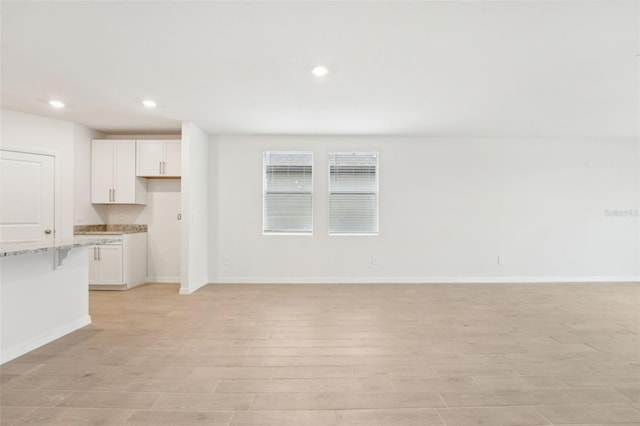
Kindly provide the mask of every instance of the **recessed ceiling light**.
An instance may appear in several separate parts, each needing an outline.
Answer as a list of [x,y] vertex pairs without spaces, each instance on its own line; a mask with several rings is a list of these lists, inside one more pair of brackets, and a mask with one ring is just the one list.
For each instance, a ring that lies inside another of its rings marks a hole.
[[142,103],[145,107],[150,108],[154,108],[158,105],[157,104],[155,101],[151,100],[143,100]]
[[55,108],[59,108],[58,109],[66,107],[65,106],[65,105],[62,101],[56,100],[50,100],[49,103],[49,105]]
[[326,67],[322,66],[317,66],[312,69],[312,74],[317,77],[323,77],[327,75],[329,71]]

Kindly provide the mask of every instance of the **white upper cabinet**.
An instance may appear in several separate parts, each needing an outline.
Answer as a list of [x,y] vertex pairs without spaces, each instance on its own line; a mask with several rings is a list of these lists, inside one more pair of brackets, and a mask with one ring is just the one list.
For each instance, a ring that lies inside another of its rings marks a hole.
[[91,199],[93,204],[146,204],[147,185],[146,180],[136,177],[136,145],[134,140],[93,140],[91,158]]
[[112,141],[92,140],[91,163],[91,199],[92,203],[112,203],[112,192],[114,184],[114,168],[115,164],[114,153],[114,146]]
[[137,176],[162,176],[162,162],[164,161],[163,144],[158,141],[142,141],[140,140],[136,142],[137,148],[137,165],[136,172]]
[[181,177],[181,140],[138,140],[136,144],[137,146],[137,163],[136,174],[140,177]]
[[165,149],[165,154],[164,175],[169,176],[181,177],[181,140],[172,140],[170,141],[165,141],[164,145]]

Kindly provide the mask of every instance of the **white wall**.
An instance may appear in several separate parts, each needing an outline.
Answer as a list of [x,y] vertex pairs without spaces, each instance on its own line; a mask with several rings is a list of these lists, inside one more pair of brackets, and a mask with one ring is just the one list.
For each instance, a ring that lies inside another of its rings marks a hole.
[[[0,282],[1,322],[0,363],[5,362],[86,325],[91,322],[88,311],[88,259],[85,248],[72,250],[64,261],[63,268],[53,270],[53,253],[47,253],[24,256],[8,257],[0,260]],[[82,148],[84,139],[90,139],[93,133],[85,127],[72,122],[6,110],[0,110],[1,148],[14,148],[27,151],[55,154],[56,192],[55,198],[56,237],[67,238],[73,235],[74,209],[83,206],[78,212],[80,218],[96,218],[96,214],[86,202],[85,183],[73,178],[78,166],[81,170],[84,164],[76,156],[76,148]]]
[[209,162],[209,142],[207,134],[191,122],[183,122],[182,127],[182,208],[183,216],[182,227],[181,294],[189,294],[208,283],[208,236],[209,216],[208,212]]
[[105,206],[105,223],[112,224],[148,224],[148,257],[147,278],[148,282],[167,282],[176,283],[180,281],[180,260],[181,256],[180,223],[177,219],[177,214],[181,212],[181,179],[148,179],[148,185],[147,204],[143,206],[137,205],[115,205]]
[[52,252],[0,258],[0,364],[15,358],[91,323],[89,312],[89,303],[87,279],[88,275],[88,258],[86,248],[78,248],[70,251],[63,261],[63,266],[57,269],[53,268],[54,256]]
[[[211,209],[209,225],[209,281],[215,282],[374,282],[640,280],[639,218],[639,154],[637,141],[476,139],[441,139],[397,137],[248,137],[211,137],[209,203]],[[327,152],[343,150],[376,150],[380,152],[380,236],[327,236]],[[314,236],[262,236],[262,151],[279,150],[314,150]],[[606,212],[616,210],[635,210],[637,216],[611,217]],[[504,257],[503,265],[498,265],[498,255]],[[371,261],[375,255],[378,265]]]
[[56,225],[56,237],[69,237],[73,236],[74,212],[74,144],[76,135],[88,131],[80,126],[71,122],[2,109],[0,113],[1,133],[0,143],[2,148],[13,148],[33,152],[48,153],[56,156],[56,199],[55,203]]
[[74,123],[74,225],[100,224],[105,223],[105,206],[91,204],[91,140],[105,137],[99,132]]

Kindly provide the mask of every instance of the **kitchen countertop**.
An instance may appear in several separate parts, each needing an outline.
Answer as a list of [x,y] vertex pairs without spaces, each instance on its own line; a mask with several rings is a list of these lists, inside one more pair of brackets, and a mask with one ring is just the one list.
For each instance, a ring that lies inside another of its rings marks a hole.
[[24,242],[2,243],[0,246],[0,258],[5,257],[40,253],[51,252],[58,250],[67,250],[75,248],[85,247],[108,243],[117,242],[115,238],[105,238],[98,237],[90,239],[61,238],[50,241]]
[[119,235],[131,233],[143,233],[147,232],[147,225],[131,224],[100,224],[96,225],[78,225],[74,226],[74,235]]
[[121,235],[129,233],[136,233],[143,232],[141,231],[128,231],[130,232],[122,231],[87,231],[85,232],[75,232],[74,235]]

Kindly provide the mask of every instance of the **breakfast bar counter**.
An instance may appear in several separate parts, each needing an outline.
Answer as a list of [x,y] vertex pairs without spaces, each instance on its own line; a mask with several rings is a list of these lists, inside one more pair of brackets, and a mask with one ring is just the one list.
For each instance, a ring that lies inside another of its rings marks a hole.
[[3,243],[0,248],[0,365],[91,323],[88,306],[89,287],[88,282],[89,261],[85,247],[110,242],[114,237],[96,237],[79,239],[71,238],[40,242]]
[[23,242],[13,242],[0,244],[0,257],[4,257],[24,255],[58,251],[59,250],[69,250],[75,248],[85,247],[112,242],[116,240],[106,237],[97,237],[89,239],[83,238],[77,238],[55,239],[51,241]]

